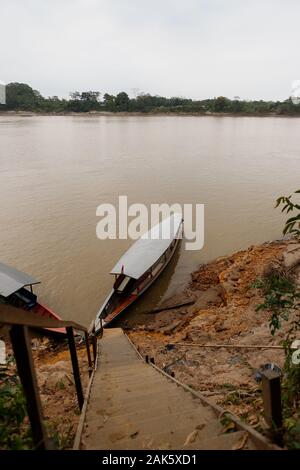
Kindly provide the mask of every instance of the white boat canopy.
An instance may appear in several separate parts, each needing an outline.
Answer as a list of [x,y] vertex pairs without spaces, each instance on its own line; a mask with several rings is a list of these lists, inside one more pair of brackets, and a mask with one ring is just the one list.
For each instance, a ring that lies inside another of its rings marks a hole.
[[18,290],[22,287],[41,283],[38,281],[31,276],[25,273],[19,271],[13,268],[2,263],[0,263],[0,296],[7,297]]
[[156,225],[142,236],[127,250],[114,267],[111,272],[111,274],[123,274],[135,279],[139,279],[164,253],[168,248],[174,239],[178,237],[179,228],[182,222],[182,215],[179,213],[175,213],[165,219],[160,223]]

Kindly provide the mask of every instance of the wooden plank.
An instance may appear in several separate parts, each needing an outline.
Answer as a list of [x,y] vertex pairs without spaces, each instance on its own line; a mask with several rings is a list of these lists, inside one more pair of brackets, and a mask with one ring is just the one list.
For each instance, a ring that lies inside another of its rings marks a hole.
[[141,312],[144,314],[153,314],[168,310],[170,310],[178,308],[185,306],[191,305],[195,303],[195,300],[191,299],[187,300],[186,300],[179,303],[167,305],[164,307],[165,306],[160,306],[153,309],[149,311]]
[[79,367],[77,354],[74,336],[73,329],[72,327],[68,327],[66,328],[67,332],[67,335],[69,347],[71,358],[74,378],[76,389],[79,407],[81,411],[84,402],[84,398],[81,380]]
[[14,325],[10,331],[10,336],[19,375],[23,388],[26,399],[28,415],[31,426],[33,439],[36,449],[49,449],[50,447],[44,424],[41,401],[38,391],[38,387],[31,349],[28,331],[27,327],[19,325]]
[[268,425],[273,428],[280,429],[282,426],[282,416],[281,393],[281,374],[273,370],[269,369],[262,372],[262,386],[264,409],[264,413],[265,419]]

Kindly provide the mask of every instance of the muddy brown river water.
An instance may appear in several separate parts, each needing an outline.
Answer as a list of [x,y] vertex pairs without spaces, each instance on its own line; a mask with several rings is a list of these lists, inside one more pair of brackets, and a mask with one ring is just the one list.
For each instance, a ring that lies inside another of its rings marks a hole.
[[132,244],[131,240],[98,240],[96,236],[96,207],[103,202],[117,204],[119,195],[128,195],[128,203],[205,203],[205,243],[202,251],[186,251],[182,244],[171,263],[161,277],[129,313],[132,318],[155,305],[162,298],[166,298],[179,290],[189,278],[190,273],[200,264],[250,245],[280,237],[283,220],[280,212],[273,209],[275,197],[299,189],[300,159],[300,119],[292,118],[140,116],[1,116],[0,121],[0,260],[33,275],[43,283],[35,289],[41,300],[66,319],[73,319],[88,325],[112,286],[112,278],[108,273],[120,256]]

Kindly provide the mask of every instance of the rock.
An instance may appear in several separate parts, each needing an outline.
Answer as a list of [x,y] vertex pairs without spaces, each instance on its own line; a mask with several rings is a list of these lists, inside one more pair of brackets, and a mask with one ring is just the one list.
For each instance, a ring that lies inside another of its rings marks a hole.
[[198,435],[198,431],[197,429],[193,431],[188,435],[184,444],[184,447],[195,442],[196,439]]
[[222,287],[224,291],[225,295],[225,299],[226,298],[228,297],[228,294],[232,294],[237,291],[237,287],[236,284],[231,281],[226,281],[222,283]]
[[228,359],[228,363],[231,365],[235,365],[243,362],[244,360],[242,356],[240,355],[237,355],[233,356]]
[[237,266],[234,266],[236,267],[232,267],[230,270],[226,271],[228,272],[228,277],[231,281],[235,281],[239,280],[240,276],[240,272],[242,268]]
[[164,334],[169,334],[175,330],[182,322],[181,320],[176,320],[178,321],[173,321],[171,324],[160,328],[159,331]]
[[287,250],[284,252],[283,257],[283,261],[285,268],[289,270],[300,263],[300,244],[298,243],[299,244],[288,245]]
[[187,333],[187,339],[192,341],[193,342],[197,342],[203,344],[209,343],[211,340],[212,339],[210,334],[206,332],[197,330],[192,330]]
[[214,325],[215,331],[218,332],[224,331],[229,329],[228,325],[227,327],[224,321],[221,320],[217,322]]
[[198,310],[206,308],[208,305],[213,304],[219,305],[222,301],[222,289],[220,285],[218,285],[210,288],[202,292],[201,293],[194,305],[192,309],[193,314],[194,313],[198,311]]
[[37,377],[38,383],[41,388],[43,388],[47,379],[49,375],[49,373],[47,372],[37,372]]
[[69,387],[70,385],[73,381],[71,376],[70,375],[63,371],[56,371],[50,373],[44,383],[44,389],[54,389],[58,390],[59,389],[63,389]]
[[40,367],[40,371],[44,372],[45,371],[51,372],[55,370],[56,371],[69,371],[70,369],[70,363],[66,361],[58,361],[52,364],[47,364]]

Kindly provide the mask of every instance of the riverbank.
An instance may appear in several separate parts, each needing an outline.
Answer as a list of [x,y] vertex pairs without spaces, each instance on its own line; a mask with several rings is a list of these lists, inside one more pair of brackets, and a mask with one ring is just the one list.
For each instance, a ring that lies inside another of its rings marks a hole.
[[[169,373],[173,373],[178,380],[201,392],[212,401],[237,415],[248,423],[263,432],[266,427],[263,417],[263,409],[260,385],[255,379],[255,374],[263,364],[274,363],[282,368],[284,364],[284,351],[280,347],[289,323],[285,321],[279,332],[272,336],[269,329],[270,313],[264,310],[257,311],[257,306],[263,302],[264,297],[262,291],[253,287],[254,281],[267,275],[274,269],[293,270],[293,275],[300,285],[300,244],[292,240],[280,240],[252,247],[218,259],[201,267],[192,274],[190,283],[182,294],[164,304],[160,312],[147,315],[152,318],[145,324],[127,331],[130,337],[142,354],[154,358],[156,364]],[[164,311],[163,307],[181,302],[185,303],[190,298],[194,304]]]

